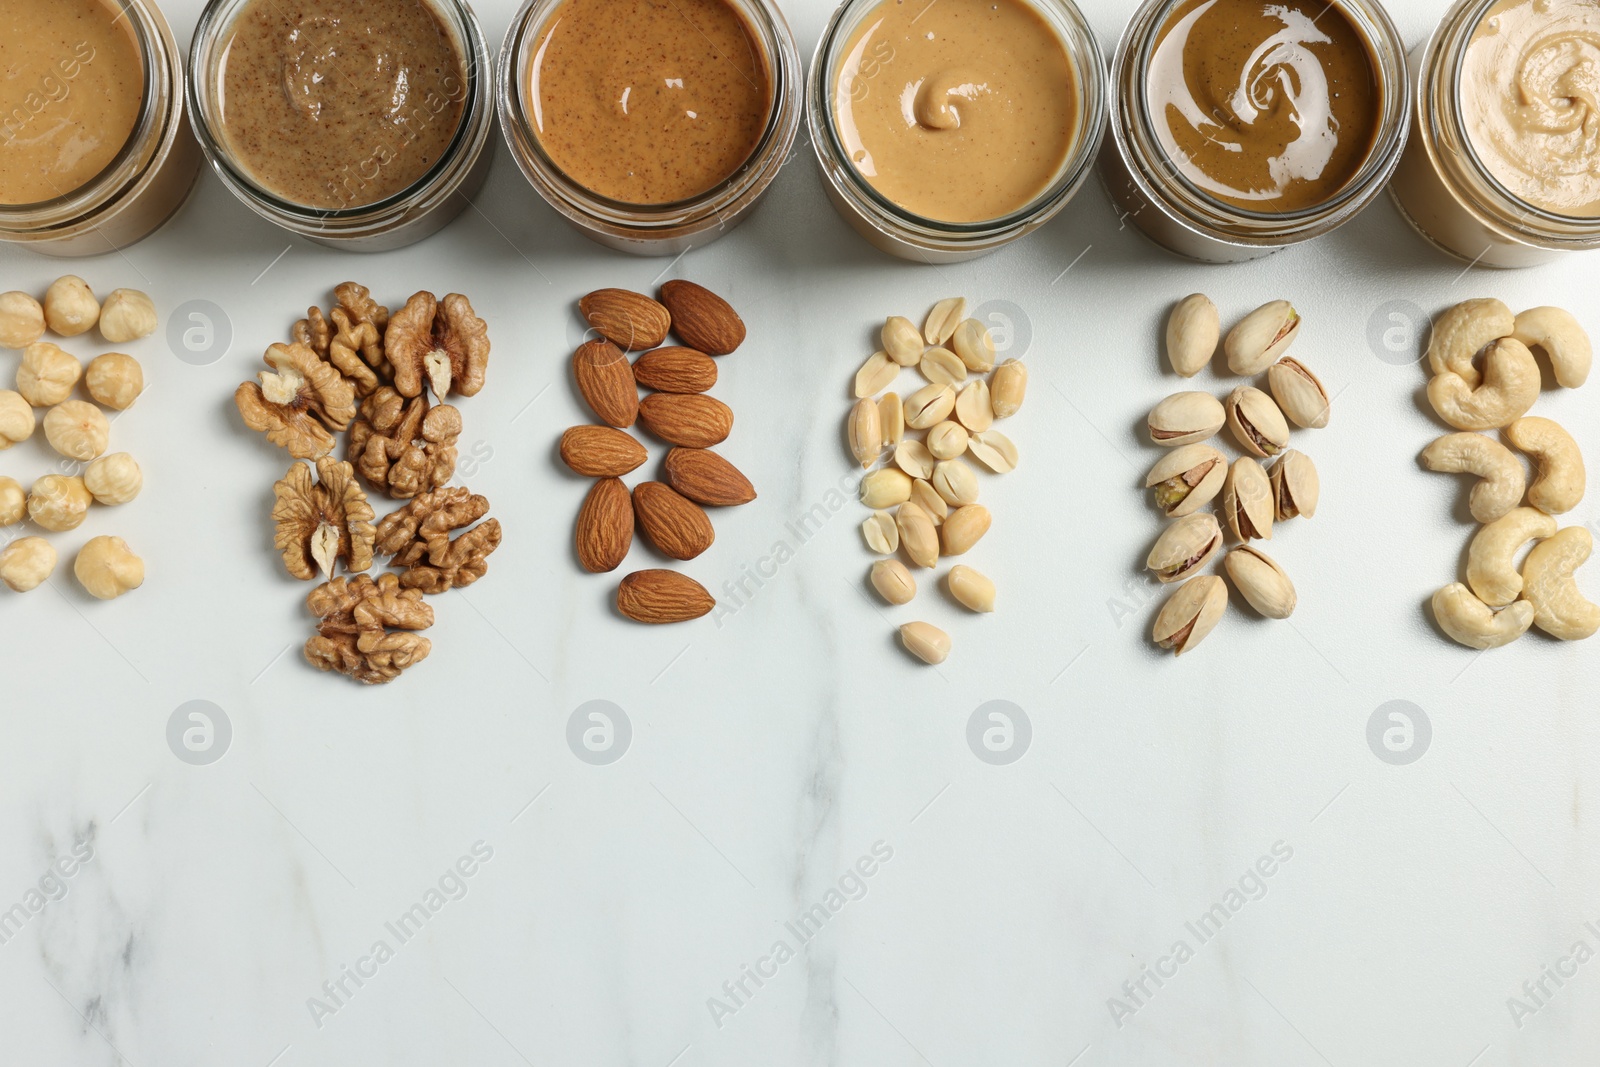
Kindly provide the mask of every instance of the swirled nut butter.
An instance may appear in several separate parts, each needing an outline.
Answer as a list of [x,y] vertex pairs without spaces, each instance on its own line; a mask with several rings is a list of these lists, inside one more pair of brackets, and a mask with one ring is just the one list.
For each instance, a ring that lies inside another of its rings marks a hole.
[[742,14],[723,0],[563,0],[539,34],[526,88],[535,134],[546,155],[575,183],[596,194],[630,205],[659,205],[687,200],[709,191],[730,177],[753,155],[774,104],[768,57]]
[[257,185],[282,200],[306,207],[333,210],[366,207],[402,192],[420,181],[445,156],[460,126],[467,98],[467,73],[462,50],[427,0],[326,0],[313,4],[274,0],[250,0],[229,25],[218,63],[220,132],[233,159]]
[[144,66],[133,28],[116,7],[101,0],[6,0],[0,15],[0,205],[42,204],[77,191],[105,170],[128,143],[144,102]]
[[1469,140],[1487,170],[1513,195],[1539,209],[1571,218],[1600,217],[1600,3],[1595,0],[1502,0],[1489,9],[1472,34],[1463,57],[1460,75],[1460,109]]
[[1155,134],[1178,173],[1203,192],[1233,206],[1261,213],[1287,213],[1322,205],[1343,190],[1362,168],[1374,146],[1383,109],[1375,62],[1367,40],[1337,4],[1322,0],[1186,0],[1173,8],[1160,32],[1147,70],[1146,93]]
[[1080,123],[1078,76],[1061,36],[1023,0],[886,0],[861,18],[835,71],[834,126],[850,163],[871,187],[900,208],[929,220],[966,224],[999,219],[1026,207],[1050,187],[1062,170]]

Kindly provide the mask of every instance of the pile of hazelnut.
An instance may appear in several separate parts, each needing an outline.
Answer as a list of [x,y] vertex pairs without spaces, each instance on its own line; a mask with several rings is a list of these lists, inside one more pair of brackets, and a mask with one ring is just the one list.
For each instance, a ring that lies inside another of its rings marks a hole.
[[[22,352],[13,389],[0,389],[0,452],[30,439],[41,420],[48,445],[63,459],[56,472],[37,478],[26,492],[15,478],[0,474],[0,530],[27,521],[46,532],[65,533],[81,527],[92,503],[115,506],[131,502],[142,489],[142,469],[128,453],[107,454],[111,426],[101,406],[120,412],[131,406],[144,389],[143,372],[137,360],[119,351],[98,355],[86,367],[57,344],[42,339],[47,330],[61,339],[78,337],[97,327],[103,340],[116,346],[146,337],[158,328],[157,311],[148,295],[131,289],[115,289],[102,303],[83,279],[69,274],[51,284],[42,302],[25,292],[0,293],[0,347]],[[73,571],[83,588],[97,599],[112,600],[142,585],[145,565],[120,537],[96,536],[79,548]],[[52,576],[59,558],[55,547],[44,537],[31,535],[0,542],[0,581],[17,593],[35,590]],[[80,380],[93,403],[72,396]],[[34,409],[47,409],[40,420]]]
[[[317,623],[303,651],[310,664],[370,684],[387,683],[431,654],[431,641],[418,633],[434,624],[433,610],[423,597],[470,585],[487,572],[487,558],[501,543],[501,528],[484,497],[448,484],[455,475],[461,414],[447,399],[474,396],[484,385],[490,345],[486,327],[465,296],[416,293],[393,315],[356,282],[345,282],[334,289],[335,306],[327,313],[314,306],[293,328],[290,344],[273,344],[264,354],[269,369],[239,386],[234,399],[244,422],[296,460],[274,487],[275,544],[291,577],[320,583],[306,598]],[[380,522],[363,486],[404,504]],[[388,558],[397,573],[367,574],[378,557]],[[348,431],[344,461],[334,457],[339,435]]]

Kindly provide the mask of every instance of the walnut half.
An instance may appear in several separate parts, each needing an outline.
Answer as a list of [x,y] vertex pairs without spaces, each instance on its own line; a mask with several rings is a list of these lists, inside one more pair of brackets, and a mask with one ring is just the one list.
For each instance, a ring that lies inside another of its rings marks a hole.
[[331,453],[335,442],[333,433],[344,430],[357,413],[353,385],[308,345],[297,343],[290,345],[274,344],[264,355],[270,370],[259,374],[259,381],[242,383],[235,395],[236,404],[246,424],[299,459],[313,459]]
[[431,641],[414,633],[431,627],[435,617],[420,591],[401,588],[397,575],[386,574],[375,580],[365,573],[351,578],[337,577],[311,591],[307,598],[307,607],[318,620],[317,632],[304,646],[306,660],[323,671],[337,671],[365,684],[383,684],[398,678],[403,671],[425,659],[431,653]]
[[484,383],[490,347],[486,323],[475,314],[467,297],[452,293],[439,302],[431,293],[419,292],[391,316],[384,338],[386,354],[393,369],[394,386],[403,397],[419,397],[426,385],[440,401],[453,394],[469,397],[480,391]]
[[463,426],[459,410],[448,404],[431,405],[422,395],[408,400],[386,385],[363,401],[359,418],[351,426],[348,457],[368,484],[395,499],[407,500],[447,483],[454,475],[457,459],[457,440]]
[[334,289],[336,305],[327,316],[316,306],[309,308],[305,319],[300,320],[293,329],[293,340],[311,348],[334,365],[352,384],[358,397],[366,397],[391,380],[393,372],[385,354],[383,336],[390,317],[389,310],[376,302],[367,288],[353,282],[344,282]]
[[314,580],[320,573],[329,578],[340,559],[351,572],[367,571],[372,564],[375,535],[374,511],[360,487],[350,464],[323,457],[316,461],[318,482],[313,484],[310,466],[299,461],[292,465],[284,478],[274,485],[276,503],[271,514],[276,525],[275,543],[290,574],[302,580]]
[[[487,557],[498,548],[503,535],[498,520],[492,519],[473,527],[490,509],[485,497],[472,494],[464,487],[441,488],[419,496],[399,510],[386,517],[378,527],[376,554],[392,557],[391,565],[404,571],[399,580],[404,587],[434,594],[473,584],[487,572]],[[452,531],[465,530],[452,541]]]

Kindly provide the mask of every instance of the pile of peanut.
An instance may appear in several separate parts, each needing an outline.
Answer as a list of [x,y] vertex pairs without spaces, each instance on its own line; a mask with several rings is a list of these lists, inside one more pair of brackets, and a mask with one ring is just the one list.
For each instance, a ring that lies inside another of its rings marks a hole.
[[[85,523],[91,504],[114,506],[130,503],[143,489],[142,470],[129,453],[107,454],[111,425],[101,407],[120,412],[131,406],[145,388],[142,367],[132,356],[117,351],[98,355],[86,366],[56,343],[43,340],[46,330],[63,339],[79,337],[96,328],[107,343],[119,345],[141,339],[156,331],[159,317],[149,296],[131,289],[115,289],[102,303],[83,279],[69,274],[51,283],[42,301],[18,290],[0,294],[0,347],[21,351],[14,390],[0,388],[0,452],[30,439],[41,421],[48,446],[61,458],[57,472],[37,478],[26,492],[15,478],[0,474],[0,529],[27,521],[48,533],[68,533]],[[98,536],[83,544],[75,558],[74,574],[85,590],[97,599],[110,601],[142,585],[145,565],[120,537]],[[0,547],[0,581],[17,593],[32,591],[52,577],[58,561],[57,549],[47,538],[34,535],[14,538]],[[81,382],[90,400],[76,399],[72,393]],[[34,411],[46,408],[41,420]]]
[[[942,557],[964,556],[991,529],[990,511],[979,503],[979,482],[967,456],[999,475],[1016,469],[1019,453],[1011,439],[992,425],[1020,410],[1027,387],[1027,367],[1015,358],[995,365],[995,345],[988,328],[979,320],[965,317],[965,298],[944,299],[933,307],[920,331],[907,317],[888,317],[881,332],[882,347],[857,371],[853,388],[858,400],[849,414],[847,428],[850,450],[867,473],[859,484],[860,501],[874,512],[861,527],[867,547],[882,558],[871,567],[870,584],[885,601],[898,607],[910,603],[917,594],[916,580],[898,553],[917,568],[936,569]],[[972,612],[987,613],[995,609],[996,591],[993,581],[965,564],[953,566],[945,575],[949,595]],[[948,633],[926,621],[913,621],[898,628],[903,646],[925,664],[944,663],[953,645]],[[915,367],[928,383],[904,396],[892,389],[904,368]]]

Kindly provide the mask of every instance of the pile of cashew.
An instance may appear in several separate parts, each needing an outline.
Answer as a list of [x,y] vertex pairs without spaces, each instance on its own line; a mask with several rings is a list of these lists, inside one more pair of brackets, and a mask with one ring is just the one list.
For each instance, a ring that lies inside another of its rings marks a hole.
[[[1509,645],[1534,625],[1560,640],[1583,640],[1600,631],[1600,607],[1581,596],[1573,574],[1591,553],[1592,538],[1584,527],[1559,528],[1554,516],[1573,511],[1585,495],[1586,471],[1580,447],[1567,431],[1552,420],[1528,415],[1541,390],[1541,374],[1533,352],[1544,352],[1561,387],[1577,388],[1586,382],[1592,362],[1591,341],[1573,316],[1560,308],[1540,307],[1515,315],[1499,300],[1477,298],[1451,308],[1437,320],[1427,355],[1433,375],[1427,393],[1439,417],[1459,431],[1434,440],[1422,453],[1422,464],[1432,471],[1472,474],[1479,479],[1469,495],[1470,513],[1482,526],[1470,544],[1465,584],[1454,582],[1436,593],[1431,602],[1437,623],[1454,641],[1479,650]],[[1534,475],[1531,482],[1513,448],[1531,458]],[[1533,544],[1519,572],[1515,558],[1529,543]],[[1485,435],[1500,429],[1505,445]]]

